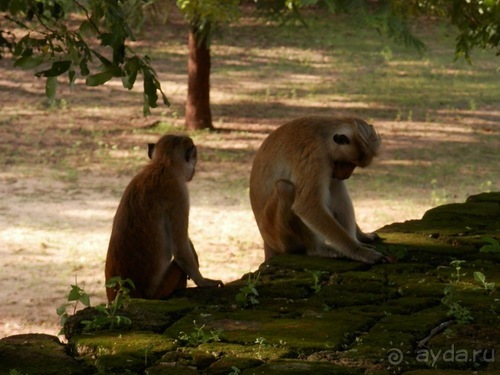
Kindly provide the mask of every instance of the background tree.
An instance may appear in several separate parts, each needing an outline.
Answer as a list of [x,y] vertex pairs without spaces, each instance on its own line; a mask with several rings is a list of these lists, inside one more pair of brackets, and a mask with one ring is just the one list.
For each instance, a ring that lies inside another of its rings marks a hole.
[[210,44],[214,30],[221,25],[228,24],[239,16],[239,0],[227,0],[223,1],[213,0],[178,0],[177,4],[185,16],[189,24],[189,37],[188,46],[189,50],[188,65],[188,89],[185,111],[185,127],[190,130],[213,129],[210,105],[210,75],[211,63]]
[[[140,11],[143,0],[87,0],[84,7],[78,0],[1,0],[0,10],[27,33],[17,42],[8,29],[0,30],[0,53],[10,50],[16,56],[15,66],[27,69],[38,69],[35,75],[47,78],[46,91],[50,101],[55,98],[57,83],[56,77],[67,73],[71,86],[78,74],[86,78],[86,84],[92,86],[101,85],[114,77],[120,77],[125,88],[132,89],[138,73],[143,76],[144,102],[144,113],[149,114],[151,106],[155,108],[160,94],[164,103],[169,105],[148,56],[140,57],[127,45],[127,40],[136,40],[127,22],[129,16]],[[307,24],[304,10],[312,6],[322,6],[332,12],[347,12],[357,27],[371,27],[394,40],[422,49],[424,45],[412,34],[410,26],[413,21],[424,15],[431,15],[448,20],[459,29],[456,41],[456,58],[463,57],[469,61],[472,49],[476,47],[495,49],[500,55],[500,0],[252,0],[244,3],[253,6],[259,15],[281,22],[299,21]],[[177,5],[184,14],[190,27],[189,36],[188,91],[186,106],[186,129],[213,129],[210,107],[210,69],[211,65],[210,46],[214,30],[237,19],[239,12],[239,0],[177,0]],[[70,11],[78,11],[86,15],[76,28],[70,28],[64,18]],[[96,37],[102,46],[99,50],[88,41]],[[94,59],[98,59],[99,65],[94,65]]]

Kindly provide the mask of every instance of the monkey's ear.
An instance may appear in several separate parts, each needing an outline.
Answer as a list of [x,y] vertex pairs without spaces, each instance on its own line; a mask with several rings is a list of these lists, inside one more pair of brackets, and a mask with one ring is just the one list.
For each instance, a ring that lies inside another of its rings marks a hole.
[[186,150],[185,157],[186,162],[190,162],[192,160],[190,159],[196,158],[197,154],[197,150],[195,145],[193,145]]
[[340,145],[346,145],[350,144],[350,140],[349,139],[346,135],[342,134],[335,134],[333,138],[334,142]]
[[153,153],[155,145],[154,143],[148,143],[148,156],[151,160],[153,157]]

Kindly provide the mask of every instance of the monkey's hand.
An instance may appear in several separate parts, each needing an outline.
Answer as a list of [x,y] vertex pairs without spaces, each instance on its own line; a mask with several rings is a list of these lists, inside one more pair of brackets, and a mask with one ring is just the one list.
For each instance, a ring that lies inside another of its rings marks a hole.
[[389,262],[388,258],[374,249],[372,245],[360,244],[356,250],[354,255],[355,259],[367,264],[385,263]]
[[224,285],[222,281],[220,280],[216,280],[205,278],[204,277],[203,281],[197,284],[198,287],[223,287]]

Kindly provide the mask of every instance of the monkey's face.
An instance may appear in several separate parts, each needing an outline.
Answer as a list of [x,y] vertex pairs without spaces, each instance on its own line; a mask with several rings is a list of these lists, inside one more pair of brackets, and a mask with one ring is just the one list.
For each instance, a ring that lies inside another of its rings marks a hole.
[[197,150],[195,145],[194,144],[186,150],[184,157],[184,173],[186,180],[187,181],[191,181],[194,176],[196,163],[197,163]]
[[343,124],[335,128],[335,132],[330,140],[330,153],[329,157],[332,164],[332,177],[336,179],[343,180],[348,179],[352,174],[355,168],[359,166],[363,168],[371,164],[372,158],[376,153],[380,144],[380,139],[372,126],[361,120],[351,119],[352,123]]
[[332,173],[332,177],[336,179],[343,180],[347,179],[351,176],[353,172],[356,167],[356,164],[349,162],[339,161],[335,161]]

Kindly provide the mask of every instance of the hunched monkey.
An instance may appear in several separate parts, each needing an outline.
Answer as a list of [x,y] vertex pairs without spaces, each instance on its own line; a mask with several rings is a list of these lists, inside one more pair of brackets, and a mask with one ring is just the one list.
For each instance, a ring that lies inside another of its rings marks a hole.
[[[222,286],[222,281],[203,278],[199,270],[198,257],[188,235],[189,207],[189,198],[187,184],[193,177],[197,158],[197,149],[190,137],[176,135],[165,135],[155,144],[149,144],[148,154],[151,160],[140,173],[135,176],[125,190],[115,215],[106,259],[105,272],[106,280],[119,275],[122,279],[129,278],[135,283],[135,289],[131,290],[130,295],[135,298],[158,299],[165,298],[177,290],[186,288],[187,277],[191,278],[197,286],[208,287]],[[116,295],[116,289],[106,288],[108,300],[112,301]]]
[[263,142],[254,159],[250,179],[250,201],[257,224],[264,241],[265,259],[284,253],[303,253],[328,257],[342,256],[358,261],[371,264],[388,260],[382,254],[378,253],[370,243],[379,237],[374,233],[363,233],[356,223],[353,206],[344,181],[350,177],[356,167],[367,167],[377,153],[382,141],[373,126],[360,119],[316,116],[296,119],[276,129]]

